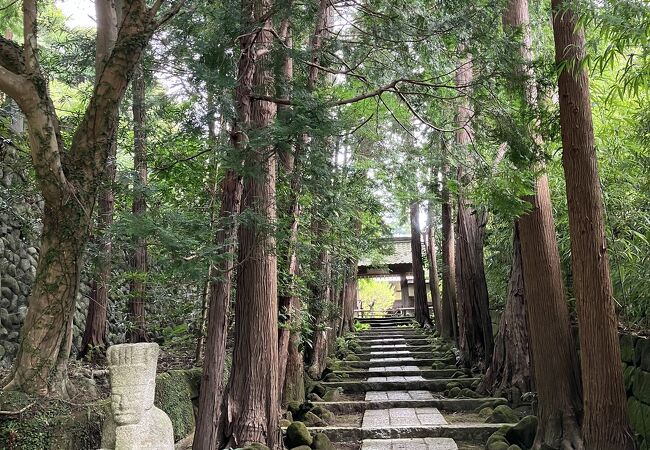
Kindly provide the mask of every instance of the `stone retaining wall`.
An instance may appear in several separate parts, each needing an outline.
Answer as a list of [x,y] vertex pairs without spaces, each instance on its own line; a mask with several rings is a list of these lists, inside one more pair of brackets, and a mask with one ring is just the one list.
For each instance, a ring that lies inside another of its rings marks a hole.
[[650,339],[629,335],[621,335],[621,350],[623,363],[625,388],[628,396],[628,411],[632,427],[635,433],[641,435],[644,442],[641,448],[645,450],[644,445],[650,448]]
[[[0,136],[0,367],[6,367],[11,364],[18,348],[20,331],[27,311],[29,294],[35,278],[38,259],[37,237],[40,232],[38,219],[42,205],[39,205],[40,199],[30,201],[22,197],[21,193],[26,191],[25,175],[15,171],[17,150],[11,143]],[[74,343],[78,348],[83,333],[88,302],[87,295],[90,289],[87,284],[82,283],[77,301],[74,325]]]

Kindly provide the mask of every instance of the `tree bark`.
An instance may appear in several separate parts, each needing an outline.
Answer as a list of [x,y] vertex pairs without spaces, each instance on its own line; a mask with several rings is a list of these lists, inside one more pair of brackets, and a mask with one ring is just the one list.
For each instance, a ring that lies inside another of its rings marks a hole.
[[[282,448],[281,436],[278,424],[279,410],[278,355],[278,308],[277,263],[275,236],[272,227],[276,219],[276,157],[273,147],[251,147],[247,142],[244,177],[242,200],[242,211],[255,215],[256,219],[239,227],[239,261],[235,310],[235,333],[232,370],[224,402],[220,448],[229,447],[241,447],[254,443],[263,443],[273,450]],[[276,113],[276,103],[251,98],[252,92],[269,94],[274,82],[270,54],[273,38],[270,13],[273,4],[268,0],[242,0],[243,33],[240,37],[241,53],[239,68],[237,100],[239,111],[250,111],[250,117],[239,117],[245,136],[257,133],[271,125]],[[250,29],[258,29],[258,33],[250,33]]]
[[506,306],[501,318],[492,359],[485,376],[477,389],[478,392],[485,393],[497,397],[505,397],[514,402],[518,402],[521,394],[532,391],[531,362],[529,343],[528,321],[526,311],[520,238],[519,233],[519,225],[515,223],[513,233],[512,263],[508,288],[508,296]]
[[604,211],[596,158],[588,76],[580,64],[584,58],[585,40],[583,29],[577,25],[578,17],[574,11],[565,9],[567,2],[560,0],[552,0],[556,63],[563,68],[558,79],[561,133],[563,150],[562,159],[566,183],[570,233],[574,291],[576,296],[579,328],[582,382],[584,394],[584,412],[582,428],[585,446],[591,450],[631,449],[635,446],[628,422],[616,316],[614,307],[605,234]]
[[432,302],[434,310],[434,319],[437,331],[441,331],[441,322],[442,312],[441,299],[439,287],[439,280],[437,264],[437,252],[435,231],[434,224],[434,207],[433,202],[429,202],[428,207],[428,239],[427,254],[429,269],[429,285],[432,296]]
[[413,202],[410,207],[411,251],[412,255],[415,301],[415,320],[419,323],[421,327],[432,327],[426,292],[426,284],[423,266],[422,253],[421,234],[419,228],[419,202]]
[[[232,284],[232,274],[234,267],[234,256],[236,252],[237,230],[236,216],[239,212],[242,192],[241,179],[234,170],[227,170],[221,185],[221,204],[219,217],[223,224],[219,227],[215,237],[215,245],[223,250],[225,257],[216,265],[210,267],[207,293],[208,312],[205,348],[195,436],[193,444],[193,450],[213,450],[217,447],[219,440],[218,432],[224,388],[224,371],[226,355],[226,345],[229,320],[230,297]],[[236,132],[232,136],[234,148],[240,149],[242,144],[236,140],[242,135]]]
[[[146,90],[142,61],[139,61],[134,71],[132,86],[133,96],[134,170],[137,175],[137,179],[134,183],[132,213],[135,218],[141,218],[147,211],[146,195],[147,177],[146,121],[145,89]],[[145,316],[146,294],[146,279],[148,268],[148,254],[146,238],[140,236],[136,238],[130,261],[131,269],[134,276],[130,283],[129,319],[131,326],[129,330],[129,342],[135,343],[148,341]]]
[[107,163],[110,145],[117,126],[118,105],[124,94],[132,71],[153,32],[163,22],[157,17],[157,9],[148,8],[144,0],[132,1],[118,33],[116,43],[110,57],[99,75],[84,115],[73,135],[70,150],[62,157],[65,151],[59,129],[59,122],[47,89],[47,82],[40,69],[37,57],[36,0],[25,0],[23,4],[24,32],[25,40],[22,48],[7,39],[0,38],[0,89],[10,95],[18,104],[28,120],[30,148],[39,187],[45,203],[40,260],[36,279],[30,295],[29,307],[23,327],[20,347],[10,377],[3,381],[7,389],[44,393],[49,391],[48,381],[55,367],[63,367],[69,356],[71,324],[78,287],[82,252],[87,239],[98,187]]
[[[449,179],[450,171],[448,164],[445,162],[442,169],[443,175],[441,195],[442,204],[441,211],[442,233],[442,278],[441,333],[443,338],[458,340],[456,305],[457,301],[456,294],[455,263],[455,237],[453,224],[452,201],[447,183]],[[446,161],[447,153],[447,145],[443,141],[443,151]]]
[[[489,301],[484,269],[483,253],[485,218],[486,214],[472,208],[466,199],[459,195],[457,212],[456,263],[456,278],[457,286],[459,346],[464,365],[485,370],[487,363],[491,360],[493,348],[492,324],[489,309]],[[471,142],[471,113],[467,100],[459,105],[456,121],[460,129],[456,134],[456,141],[459,146],[466,149]],[[457,71],[456,82],[464,91],[471,82],[473,77],[471,61],[468,57]],[[460,167],[457,174],[460,186],[466,185],[469,181]]]

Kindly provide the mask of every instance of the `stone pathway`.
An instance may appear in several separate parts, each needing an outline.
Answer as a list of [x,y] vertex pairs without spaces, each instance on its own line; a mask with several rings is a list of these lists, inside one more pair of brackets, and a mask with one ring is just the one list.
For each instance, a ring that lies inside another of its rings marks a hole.
[[360,450],[458,450],[457,440],[461,442],[484,443],[491,434],[500,428],[502,424],[462,421],[455,419],[453,424],[448,422],[438,408],[448,413],[472,412],[487,405],[493,407],[506,403],[506,399],[476,398],[445,398],[444,393],[451,382],[462,388],[470,387],[478,380],[459,372],[454,363],[455,359],[437,343],[435,352],[430,337],[422,331],[409,326],[412,322],[407,318],[392,319],[360,319],[370,323],[371,328],[357,333],[355,340],[359,346],[354,358],[342,362],[341,369],[332,373],[332,379],[321,383],[327,389],[340,389],[347,397],[340,400],[316,402],[336,415],[354,418],[352,424],[348,421],[339,426],[313,427],[311,432],[325,432],[334,443],[361,443]]
[[[368,340],[369,350],[363,350],[371,355],[370,363],[381,362],[386,364],[382,366],[369,368],[368,382],[379,382],[392,381],[403,382],[403,387],[408,387],[409,382],[426,380],[421,375],[398,376],[381,376],[380,373],[409,372],[417,372],[421,369],[413,362],[417,360],[412,356],[407,343],[405,337],[391,337]],[[427,407],[398,407],[383,409],[367,409],[363,416],[362,429],[382,429],[392,427],[418,427],[447,424],[446,420],[437,408]],[[397,449],[420,450],[454,450],[458,448],[453,439],[443,438],[422,438],[420,439],[364,439],[362,443],[362,450],[393,450]],[[395,390],[393,391],[374,391],[366,392],[365,400],[372,402],[396,400],[401,401],[433,400],[433,396],[430,391],[414,390]],[[391,352],[391,357],[385,359],[380,356]],[[391,330],[384,333],[392,335],[397,332]]]

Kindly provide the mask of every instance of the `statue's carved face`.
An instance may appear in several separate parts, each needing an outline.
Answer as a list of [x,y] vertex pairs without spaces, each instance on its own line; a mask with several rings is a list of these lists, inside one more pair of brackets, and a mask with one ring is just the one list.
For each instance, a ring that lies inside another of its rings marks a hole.
[[111,396],[111,406],[116,425],[131,425],[139,423],[142,419],[143,415],[153,406],[154,396],[154,389],[148,385],[120,385],[113,386]]

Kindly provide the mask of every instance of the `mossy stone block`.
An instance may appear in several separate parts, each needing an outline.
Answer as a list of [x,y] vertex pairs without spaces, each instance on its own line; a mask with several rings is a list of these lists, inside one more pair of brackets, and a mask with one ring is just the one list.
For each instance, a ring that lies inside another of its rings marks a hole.
[[327,423],[318,416],[312,412],[308,410],[300,419],[306,426],[311,427],[316,427],[327,426]]
[[243,448],[242,450],[271,450],[266,445],[259,443],[253,443]]
[[200,377],[195,370],[172,370],[172,371],[161,373],[156,378],[156,384],[155,405],[166,413],[172,422],[174,431],[174,439],[176,442],[182,439],[192,432],[195,426],[194,403],[192,402],[198,398],[198,392],[197,381],[200,382]]
[[635,352],[636,336],[625,334],[620,336],[621,355],[621,359],[625,362],[632,365],[635,361]]
[[286,435],[286,443],[289,448],[293,448],[303,445],[311,446],[313,439],[308,430],[305,424],[301,422],[294,422],[287,428]]
[[633,383],[632,388],[633,395],[640,401],[650,406],[650,372],[646,372],[642,370],[637,370],[634,375]]
[[515,423],[519,421],[519,419],[515,412],[507,405],[498,405],[494,410],[490,416],[486,420],[487,423]]
[[636,342],[635,349],[635,362],[638,367],[645,371],[650,372],[650,339],[646,338],[638,338]]
[[650,406],[642,403],[634,397],[630,397],[627,404],[628,408],[628,414],[632,428],[634,431],[647,439],[650,438],[650,415]]
[[334,446],[328,437],[328,436],[322,433],[319,433],[313,436],[313,441],[310,447],[314,450],[336,450]]
[[521,447],[527,449],[532,447],[536,435],[538,423],[537,417],[531,415],[525,417],[507,431],[505,435],[507,439],[511,444],[515,444]]

